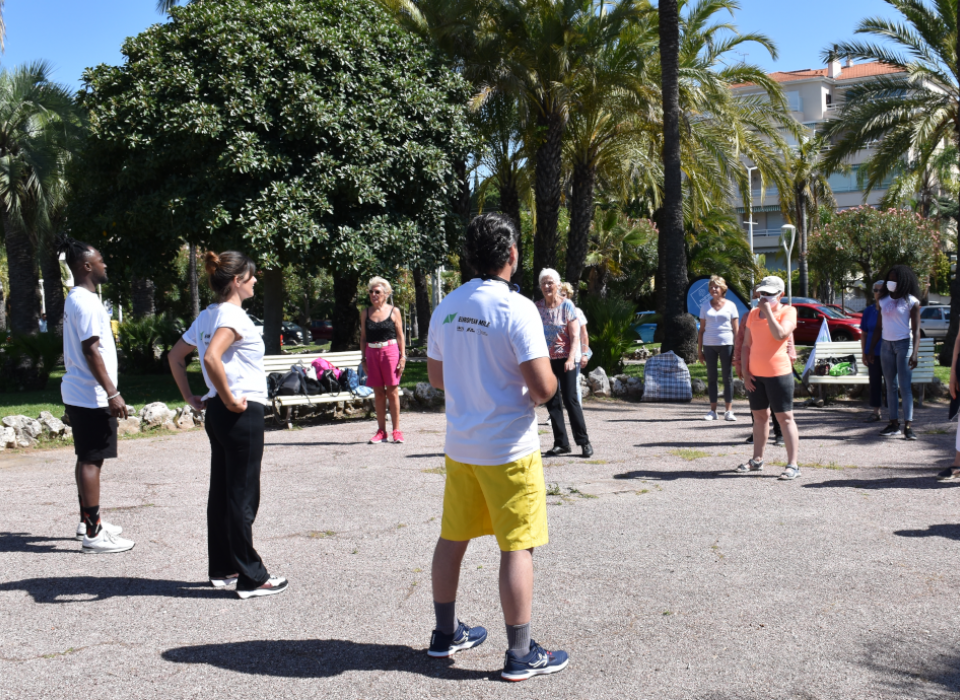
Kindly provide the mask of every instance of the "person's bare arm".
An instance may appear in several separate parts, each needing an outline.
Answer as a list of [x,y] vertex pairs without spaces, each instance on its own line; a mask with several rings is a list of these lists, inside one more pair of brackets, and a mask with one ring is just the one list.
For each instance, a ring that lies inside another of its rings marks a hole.
[[731,321],[731,327],[735,338],[739,330],[739,318],[732,318]]
[[403,322],[401,313],[395,306],[392,314],[396,330],[398,345],[400,352],[400,358],[398,362],[397,373],[398,377],[402,375],[404,371],[406,362],[405,341],[403,330]]
[[360,312],[360,342],[361,362],[361,366],[366,364],[366,342],[364,312]]
[[564,371],[572,371],[576,365],[576,356],[578,349],[577,339],[579,338],[579,332],[580,326],[579,321],[575,318],[567,323],[567,336],[569,340],[569,348],[568,357],[564,366]]
[[701,316],[697,339],[697,354],[698,362],[705,363],[705,357],[703,351],[703,338],[705,333],[706,319]]
[[435,388],[442,390],[444,389],[443,374],[443,363],[444,362],[427,357],[428,381]]
[[196,348],[186,342],[181,338],[170,351],[168,355],[168,360],[172,375],[185,402],[198,411],[205,409],[205,403],[200,396],[194,395],[190,387],[186,371],[186,359]]
[[911,318],[913,337],[913,350],[908,364],[911,369],[915,369],[918,364],[918,356],[920,344],[920,333],[921,329],[920,314],[920,305],[917,304],[911,308]]
[[218,395],[230,411],[237,413],[243,413],[247,407],[247,397],[236,398],[230,389],[221,357],[231,344],[242,338],[233,328],[221,327],[216,330],[204,354],[204,366],[207,371],[207,375],[216,390]]
[[794,331],[797,325],[795,313],[792,318],[787,318],[781,323],[777,320],[772,312],[768,303],[761,300],[760,304],[760,308],[764,310],[764,314],[771,332],[775,339],[779,340],[783,340],[789,337]]
[[589,351],[589,335],[586,326],[588,325],[584,323],[585,324],[581,324],[580,332],[581,352],[581,359],[580,363],[581,369],[585,368],[589,361],[587,354]]
[[541,357],[520,364],[519,368],[533,400],[536,405],[543,405],[557,393],[557,380],[551,368],[549,357]]
[[108,407],[112,416],[124,419],[128,417],[128,410],[124,400],[111,379],[103,361],[100,351],[100,341],[99,336],[93,336],[81,342],[82,352],[93,376],[105,391],[108,398]]

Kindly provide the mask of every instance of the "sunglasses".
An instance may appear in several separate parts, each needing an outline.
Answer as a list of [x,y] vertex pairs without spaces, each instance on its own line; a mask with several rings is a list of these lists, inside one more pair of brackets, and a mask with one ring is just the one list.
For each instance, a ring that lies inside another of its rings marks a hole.
[[382,292],[378,290],[372,290],[374,291],[370,291],[369,294],[371,296],[378,295],[382,295]]

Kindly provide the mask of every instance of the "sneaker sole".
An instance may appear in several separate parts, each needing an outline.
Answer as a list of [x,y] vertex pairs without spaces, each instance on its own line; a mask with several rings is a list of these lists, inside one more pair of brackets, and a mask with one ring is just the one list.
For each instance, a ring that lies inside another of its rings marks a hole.
[[531,669],[518,673],[512,673],[502,672],[500,677],[505,680],[513,682],[518,682],[526,680],[539,675],[549,675],[564,670],[569,663],[569,659],[561,664],[551,666],[541,669]]
[[486,639],[486,635],[481,639],[459,645],[455,645],[446,651],[434,651],[428,650],[428,656],[435,658],[448,658],[461,651],[476,647],[483,643]]
[[237,594],[239,598],[244,600],[255,597],[264,597],[273,595],[277,595],[285,591],[288,587],[288,584],[281,587],[266,589],[260,588],[247,591],[238,590]]
[[881,437],[890,438],[897,437],[901,437],[903,433],[899,432],[896,432],[898,433],[882,434],[881,433]]
[[215,588],[225,588],[238,582],[238,578],[232,578],[230,579],[211,579],[210,584]]
[[106,549],[82,547],[82,552],[86,554],[94,554],[117,553],[128,551],[134,548],[135,544],[132,544],[127,547]]

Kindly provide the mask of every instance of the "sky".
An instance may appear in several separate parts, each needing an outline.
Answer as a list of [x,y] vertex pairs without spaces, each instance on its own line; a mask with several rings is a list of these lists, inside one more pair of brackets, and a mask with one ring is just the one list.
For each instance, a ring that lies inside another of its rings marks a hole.
[[[103,63],[118,65],[123,61],[120,49],[125,38],[136,34],[165,18],[155,11],[157,0],[6,0],[4,15],[7,31],[5,55],[0,56],[0,66],[9,67],[41,59],[47,60],[53,67],[52,79],[74,89],[80,89],[83,69]],[[779,51],[779,59],[774,61],[760,45],[750,44],[740,47],[747,62],[757,64],[768,71],[822,67],[820,51],[835,42],[854,38],[854,29],[863,17],[895,17],[893,10],[883,0],[807,0],[803,2],[786,2],[782,0],[740,0],[741,7],[732,20],[743,32],[763,33],[773,40]]]

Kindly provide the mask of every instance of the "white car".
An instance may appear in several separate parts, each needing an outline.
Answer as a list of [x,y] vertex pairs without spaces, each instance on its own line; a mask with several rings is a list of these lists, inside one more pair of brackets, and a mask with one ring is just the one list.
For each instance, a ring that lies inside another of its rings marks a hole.
[[931,306],[922,307],[920,314],[921,330],[921,337],[942,338],[946,337],[949,325],[950,307],[946,306]]

